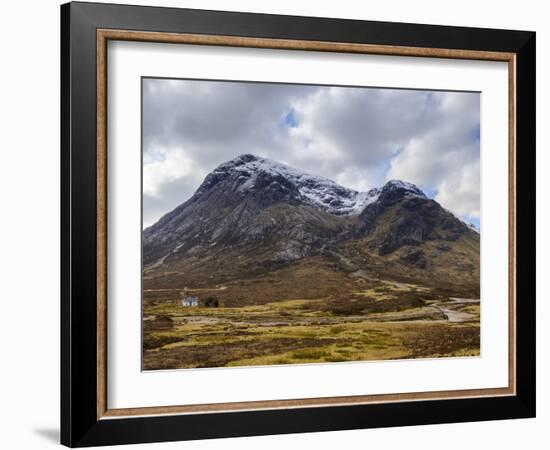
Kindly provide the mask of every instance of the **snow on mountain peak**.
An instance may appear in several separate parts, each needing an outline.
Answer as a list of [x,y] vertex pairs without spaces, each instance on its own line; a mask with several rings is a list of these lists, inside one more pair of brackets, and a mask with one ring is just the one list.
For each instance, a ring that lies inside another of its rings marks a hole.
[[292,183],[297,189],[302,199],[335,215],[353,215],[360,214],[366,206],[376,201],[381,194],[417,195],[425,197],[423,192],[414,184],[398,180],[390,180],[381,188],[375,188],[365,192],[361,192],[344,187],[325,177],[310,174],[304,171],[270,159],[250,154],[242,154],[231,160],[221,164],[209,174],[197,192],[199,194],[209,189],[226,176],[237,173],[239,182],[236,191],[242,193],[254,190],[259,176],[270,175],[277,178],[282,177]]
[[401,190],[411,194],[425,196],[421,189],[412,183],[399,180],[391,180],[386,183],[382,189],[383,191],[392,190]]
[[258,175],[267,173],[273,176],[281,176],[293,183],[297,188],[301,196],[307,201],[316,206],[320,206],[332,214],[342,215],[349,214],[359,214],[366,205],[376,200],[378,193],[377,189],[366,192],[359,192],[342,186],[327,178],[310,174],[282,163],[266,158],[248,154],[244,154],[218,166],[213,173],[222,173],[235,170],[241,172],[244,182],[237,188],[240,193],[254,188]]

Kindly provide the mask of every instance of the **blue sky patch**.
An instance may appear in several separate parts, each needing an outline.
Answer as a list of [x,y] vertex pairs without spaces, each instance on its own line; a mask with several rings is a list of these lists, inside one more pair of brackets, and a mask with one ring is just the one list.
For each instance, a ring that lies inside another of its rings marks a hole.
[[294,128],[298,127],[298,123],[295,117],[293,108],[283,117],[283,124],[289,128]]

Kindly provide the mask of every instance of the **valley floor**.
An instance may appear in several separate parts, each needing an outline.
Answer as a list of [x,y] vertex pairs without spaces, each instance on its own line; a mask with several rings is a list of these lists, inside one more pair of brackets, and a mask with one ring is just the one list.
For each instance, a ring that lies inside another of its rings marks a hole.
[[[372,280],[347,295],[331,296],[324,298],[296,298],[238,306],[224,306],[223,300],[220,307],[183,307],[179,298],[180,289],[149,289],[144,292],[143,311],[143,370],[335,362],[466,356],[478,356],[480,352],[480,300],[452,296],[448,293],[442,294],[431,288],[413,284],[383,280]],[[213,295],[217,292],[226,294],[227,286],[189,290],[197,295]]]

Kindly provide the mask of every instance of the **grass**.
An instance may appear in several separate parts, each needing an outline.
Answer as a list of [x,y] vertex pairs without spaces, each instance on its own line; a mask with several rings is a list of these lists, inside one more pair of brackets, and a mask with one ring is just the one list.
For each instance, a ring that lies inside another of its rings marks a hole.
[[[408,308],[409,302],[393,299],[383,300],[393,306],[386,312],[368,313],[361,316],[333,314],[318,315],[319,311],[310,309],[333,305],[334,299],[311,300],[294,299],[251,307],[233,308],[183,308],[175,302],[155,303],[144,305],[144,351],[144,366],[146,370],[176,368],[235,366],[357,361],[469,355],[479,355],[479,323],[453,324],[438,320],[371,321],[390,314],[400,305],[402,314],[420,311],[425,307]],[[471,313],[480,307],[476,305],[469,305],[466,309]],[[371,300],[378,305],[380,300]]]
[[469,305],[459,308],[459,311],[467,313],[472,314],[479,316],[480,312],[480,305]]

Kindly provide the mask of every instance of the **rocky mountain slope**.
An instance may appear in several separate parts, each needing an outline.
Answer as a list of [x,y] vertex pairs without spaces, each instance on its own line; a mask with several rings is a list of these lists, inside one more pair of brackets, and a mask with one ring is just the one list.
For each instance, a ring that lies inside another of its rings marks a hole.
[[367,192],[358,192],[344,187],[326,178],[310,175],[275,161],[246,154],[220,165],[208,175],[193,196],[143,232],[143,253],[144,275],[149,284],[164,285],[219,283],[244,277],[258,276],[293,266],[323,265],[328,270],[352,276],[380,277],[387,276],[466,286],[479,289],[479,234],[427,196],[415,185],[401,181],[391,181]]

